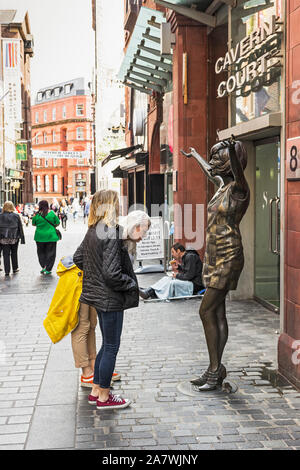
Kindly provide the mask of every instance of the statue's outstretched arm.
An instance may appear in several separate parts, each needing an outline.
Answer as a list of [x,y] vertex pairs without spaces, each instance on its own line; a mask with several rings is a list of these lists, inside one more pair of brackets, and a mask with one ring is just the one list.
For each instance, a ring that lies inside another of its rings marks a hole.
[[222,186],[224,184],[223,180],[220,176],[216,175],[217,176],[212,176],[211,171],[211,167],[207,161],[197,153],[195,149],[191,147],[190,149],[190,153],[187,153],[182,150],[181,151],[182,154],[189,158],[194,157],[199,164],[201,168],[204,173],[209,179],[213,183],[218,186]]

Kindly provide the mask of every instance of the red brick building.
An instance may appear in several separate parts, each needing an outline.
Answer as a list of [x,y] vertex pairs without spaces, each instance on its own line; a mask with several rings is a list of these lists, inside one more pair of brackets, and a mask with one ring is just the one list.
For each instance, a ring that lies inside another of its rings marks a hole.
[[32,108],[32,143],[34,162],[34,196],[36,200],[46,199],[50,201],[54,198],[59,199],[68,199],[76,197],[80,199],[94,192],[94,158],[92,98],[90,86],[85,84],[83,77],[44,88],[38,91],[35,104]]

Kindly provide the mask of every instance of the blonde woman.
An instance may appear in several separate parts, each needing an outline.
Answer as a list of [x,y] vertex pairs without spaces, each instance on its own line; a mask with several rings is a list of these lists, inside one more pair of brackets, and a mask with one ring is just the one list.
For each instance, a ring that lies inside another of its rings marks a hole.
[[10,275],[11,265],[12,264],[13,273],[17,273],[19,271],[18,262],[18,248],[20,238],[21,240],[21,244],[25,244],[25,240],[22,223],[21,219],[15,208],[13,203],[10,201],[6,201],[3,206],[2,211],[0,215],[0,244],[3,252],[5,275],[7,278]]
[[138,285],[127,250],[122,239],[122,229],[118,226],[119,208],[118,194],[114,191],[98,191],[94,196],[91,204],[88,222],[88,231],[82,243],[75,253],[73,258],[75,263],[83,272],[83,288],[80,302],[94,307],[97,311],[102,337],[102,346],[96,357],[94,372],[94,381],[89,400],[89,404],[96,404],[97,409],[102,410],[120,409],[126,407],[130,404],[130,400],[114,395],[110,392],[110,386],[120,345],[123,322],[124,310],[138,306]]

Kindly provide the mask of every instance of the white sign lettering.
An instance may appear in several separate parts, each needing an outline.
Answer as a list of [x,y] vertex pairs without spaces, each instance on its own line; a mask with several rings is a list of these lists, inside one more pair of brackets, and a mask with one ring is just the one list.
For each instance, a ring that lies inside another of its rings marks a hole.
[[33,158],[40,158],[38,159],[44,158],[48,159],[48,158],[69,159],[88,159],[89,157],[89,152],[85,151],[80,152],[78,151],[55,151],[41,150],[37,150],[33,149],[32,154]]
[[226,53],[224,57],[219,57],[215,64],[215,73],[218,74],[230,70],[231,74],[226,81],[222,81],[219,85],[217,90],[217,94],[219,98],[229,95],[239,90],[242,96],[247,96],[252,92],[258,91],[263,86],[268,86],[274,82],[281,74],[281,66],[282,66],[280,54],[281,48],[281,35],[280,24],[276,22],[277,18],[273,15],[269,23],[265,22],[260,28],[255,29],[252,33],[241,40],[236,46]]

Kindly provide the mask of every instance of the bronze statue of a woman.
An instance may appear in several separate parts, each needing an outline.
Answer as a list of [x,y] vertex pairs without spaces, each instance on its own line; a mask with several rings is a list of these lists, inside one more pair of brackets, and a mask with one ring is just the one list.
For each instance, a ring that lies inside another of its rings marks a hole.
[[221,361],[223,353],[228,337],[228,327],[226,318],[225,299],[228,292],[236,289],[240,275],[244,265],[244,259],[242,242],[239,225],[249,205],[250,195],[249,187],[245,178],[244,173],[247,163],[247,153],[242,143],[234,140],[233,135],[231,139],[219,142],[211,148],[209,163],[205,160],[191,147],[189,155],[182,151],[185,156],[195,158],[206,175],[214,184],[218,186],[218,190],[208,204],[207,211],[207,223],[206,246],[203,268],[203,279],[206,290],[200,306],[199,314],[203,324],[210,362],[208,369],[198,378],[190,382],[200,391],[214,390],[217,385],[221,385],[226,375],[226,370]]

